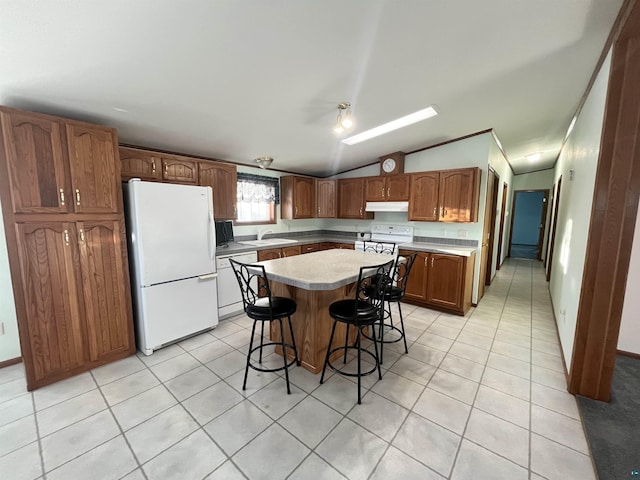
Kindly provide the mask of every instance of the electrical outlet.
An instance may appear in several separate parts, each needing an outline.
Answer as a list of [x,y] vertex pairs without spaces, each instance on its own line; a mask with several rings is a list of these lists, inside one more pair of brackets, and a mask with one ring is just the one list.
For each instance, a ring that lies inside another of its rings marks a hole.
[[467,238],[467,230],[461,229],[458,232],[458,237],[461,238]]
[[4,335],[5,334],[4,323],[2,322],[0,322],[0,336]]

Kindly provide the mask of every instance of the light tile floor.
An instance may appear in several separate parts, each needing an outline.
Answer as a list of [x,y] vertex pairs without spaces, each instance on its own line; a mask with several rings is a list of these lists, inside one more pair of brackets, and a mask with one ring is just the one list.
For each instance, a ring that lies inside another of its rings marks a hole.
[[[410,354],[401,356],[399,344],[385,347],[383,379],[365,378],[363,404],[356,406],[356,386],[351,380],[334,374],[320,387],[317,376],[297,367],[291,371],[292,394],[287,396],[282,375],[250,373],[246,392],[241,390],[245,354],[252,322],[243,315],[222,323],[214,330],[158,351],[150,357],[136,355],[28,394],[21,364],[0,370],[0,479],[243,479],[467,479],[584,479],[596,478],[575,398],[567,392],[546,282],[539,262],[511,260],[504,265],[477,308],[462,318],[408,305],[404,306]],[[280,360],[272,354],[267,362]]]

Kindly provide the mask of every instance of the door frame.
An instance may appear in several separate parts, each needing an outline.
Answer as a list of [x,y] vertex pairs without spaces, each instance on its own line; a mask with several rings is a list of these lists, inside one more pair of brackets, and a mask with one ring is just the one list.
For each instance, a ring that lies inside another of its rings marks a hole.
[[503,246],[504,236],[504,231],[506,211],[506,203],[508,191],[508,184],[504,181],[503,187],[500,223],[499,227],[498,246],[496,262],[496,269],[500,271],[501,265],[501,259]]
[[550,238],[548,248],[546,272],[546,279],[548,283],[551,276],[555,246],[555,242],[557,222],[559,209],[560,197],[562,181],[562,174],[558,180],[554,197],[553,215],[552,226],[550,232]]
[[541,217],[541,222],[542,226],[539,230],[537,260],[541,260],[542,250],[542,245],[544,238],[544,234],[546,230],[546,217],[549,193],[549,189],[527,189],[525,190],[515,190],[513,193],[513,200],[511,214],[511,225],[509,239],[508,256],[511,257],[511,253],[513,230],[516,209],[516,205],[518,193],[525,193],[542,192],[544,193]]
[[[489,168],[489,176],[494,176],[493,187],[493,191],[490,193],[487,186],[487,198],[491,193],[491,205],[488,244],[488,253],[486,261],[487,263],[485,275],[485,285],[490,285],[493,278],[492,271],[495,237],[495,227],[497,215],[497,200],[500,182],[500,176],[491,168]],[[489,186],[489,180],[487,184]]]

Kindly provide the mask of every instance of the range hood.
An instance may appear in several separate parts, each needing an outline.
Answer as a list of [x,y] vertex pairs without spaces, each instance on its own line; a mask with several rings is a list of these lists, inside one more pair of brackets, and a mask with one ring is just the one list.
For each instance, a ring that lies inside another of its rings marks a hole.
[[391,202],[366,202],[366,206],[365,210],[368,212],[408,212],[408,201],[393,201]]

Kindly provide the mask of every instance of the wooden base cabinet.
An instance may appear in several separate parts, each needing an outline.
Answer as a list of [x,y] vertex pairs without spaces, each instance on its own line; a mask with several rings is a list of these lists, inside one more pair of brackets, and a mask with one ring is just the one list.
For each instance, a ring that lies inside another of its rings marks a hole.
[[0,106],[1,133],[0,140],[0,194],[22,355],[29,391],[132,354],[135,348],[122,198],[120,164],[118,160],[117,133],[114,129]]
[[[468,257],[436,253],[416,252],[417,256],[408,280],[405,296],[405,300],[409,303],[431,307],[463,315],[467,312],[471,305],[475,254]],[[401,251],[401,254],[409,254],[414,252]]]

